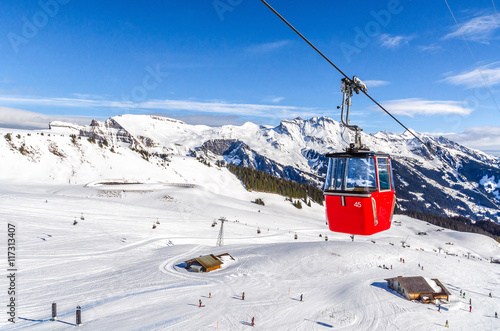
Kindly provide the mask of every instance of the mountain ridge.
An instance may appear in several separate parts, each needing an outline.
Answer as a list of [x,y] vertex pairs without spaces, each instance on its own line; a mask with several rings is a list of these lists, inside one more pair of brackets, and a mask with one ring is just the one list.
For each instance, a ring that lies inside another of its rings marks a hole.
[[[299,118],[282,120],[278,126],[263,126],[248,122],[240,126],[228,125],[213,127],[202,125],[191,125],[178,120],[152,115],[122,115],[112,117],[104,121],[92,120],[90,125],[80,125],[62,122],[51,122],[46,134],[74,135],[82,141],[90,138],[106,144],[125,159],[140,155],[129,151],[144,151],[151,155],[155,155],[158,169],[165,167],[165,156],[170,155],[201,157],[213,162],[220,161],[264,171],[275,176],[313,185],[320,187],[327,169],[326,153],[342,151],[349,145],[348,131],[342,124],[327,117],[315,117],[306,120]],[[471,189],[455,173],[434,156],[416,139],[407,132],[396,134],[384,130],[373,134],[361,133],[363,142],[371,149],[391,154],[394,169],[398,209],[430,213],[442,216],[463,216],[474,220],[491,219],[500,224],[500,213],[483,196]],[[420,133],[416,133],[421,139],[470,181],[479,186],[493,200],[500,202],[500,158],[464,146],[443,137],[434,137]],[[90,167],[100,170],[102,161],[113,156],[100,148],[97,152],[90,149],[91,145],[81,143],[80,147],[66,142],[61,150],[57,162],[67,161],[73,175],[79,171],[73,163],[82,161],[68,158],[74,151],[66,150],[71,146],[81,149],[80,159],[84,158],[83,153],[93,153]],[[32,136],[10,141],[11,151],[19,151],[24,143],[24,151],[31,151],[25,156],[33,158],[44,149],[41,145],[51,145],[44,141],[38,141]],[[99,155],[104,160],[97,160],[95,154]]]

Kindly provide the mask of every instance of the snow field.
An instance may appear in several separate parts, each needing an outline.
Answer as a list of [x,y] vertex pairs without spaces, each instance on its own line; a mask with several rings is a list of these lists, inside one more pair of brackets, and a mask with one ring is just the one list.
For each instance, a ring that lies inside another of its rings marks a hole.
[[[0,319],[1,330],[61,330],[73,328],[75,307],[82,306],[83,330],[218,330],[250,330],[249,321],[255,317],[258,330],[434,330],[443,328],[446,319],[454,330],[500,330],[500,320],[493,317],[495,311],[500,312],[500,265],[488,263],[489,257],[500,257],[500,244],[484,236],[446,230],[403,216],[396,216],[391,230],[368,237],[356,236],[353,243],[348,235],[328,232],[324,219],[324,207],[315,205],[298,210],[281,196],[244,190],[238,180],[225,169],[209,168],[191,158],[174,156],[168,169],[157,173],[134,168],[136,164],[120,164],[119,156],[112,155],[107,162],[117,162],[112,171],[96,174],[79,172],[77,184],[65,184],[64,174],[50,173],[56,180],[52,183],[28,174],[28,180],[2,178],[0,190],[0,215],[3,224],[14,222],[17,228],[18,301],[16,325]],[[451,302],[441,304],[441,313],[435,306],[410,302],[389,290],[384,279],[398,275],[437,278],[452,292]],[[219,270],[204,274],[190,273],[180,266],[185,260],[206,254],[219,254],[228,252],[236,259]],[[211,223],[221,217],[229,219],[224,225],[224,247],[215,247],[220,225],[211,228]],[[84,185],[114,178],[143,183],[123,185]],[[51,302],[58,302],[59,322],[49,321]],[[261,197],[267,205],[261,206],[251,202]],[[460,290],[466,291],[466,298],[457,298]],[[471,314],[468,310],[470,297],[474,306]],[[0,287],[6,288],[6,278],[2,277]],[[151,226],[158,219],[160,223],[154,231]],[[197,307],[199,298],[206,307]],[[406,240],[407,248],[402,247],[401,240]],[[303,293],[304,303],[298,300]],[[75,217],[79,223],[72,226]],[[241,300],[242,291],[247,295]],[[471,258],[464,257],[470,251]]]

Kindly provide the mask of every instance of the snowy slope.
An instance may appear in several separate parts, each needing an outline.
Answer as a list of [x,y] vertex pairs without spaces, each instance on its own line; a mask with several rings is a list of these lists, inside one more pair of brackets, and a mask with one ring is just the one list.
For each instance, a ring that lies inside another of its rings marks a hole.
[[[119,147],[116,154],[105,148],[101,149],[82,138],[77,149],[69,138],[45,134],[43,149],[55,142],[75,164],[70,186],[65,168],[56,162],[51,169],[46,165],[53,162],[49,153],[34,154],[35,161],[22,154],[11,160],[25,176],[1,177],[0,182],[0,213],[4,230],[7,223],[15,224],[17,233],[17,321],[14,325],[2,317],[0,325],[1,330],[73,330],[75,321],[75,306],[82,306],[83,330],[249,330],[251,317],[255,317],[257,330],[434,330],[443,328],[447,319],[454,330],[499,330],[500,320],[493,317],[495,311],[500,312],[500,265],[489,263],[490,257],[500,258],[500,245],[489,237],[446,230],[403,216],[397,216],[391,230],[368,237],[357,236],[353,243],[347,235],[328,232],[324,219],[324,207],[314,204],[299,210],[279,195],[246,191],[235,177],[224,168],[208,167],[191,157],[171,156],[163,168],[140,158],[131,158],[138,153]],[[441,303],[441,313],[436,306],[407,301],[388,289],[383,279],[400,275],[438,278],[452,293],[451,301]],[[190,273],[180,266],[184,261],[204,254],[228,252],[236,259],[225,263],[223,269],[205,274]],[[224,247],[215,246],[221,222],[212,228],[211,223],[221,217],[229,219],[224,226]],[[58,302],[59,321],[50,321],[51,302]],[[34,174],[26,173],[33,168],[31,161],[46,168]],[[98,172],[84,161],[101,159]],[[252,203],[256,198],[263,198],[265,207]],[[7,288],[7,279],[1,276],[0,287]],[[466,291],[466,299],[457,297],[460,290]],[[472,299],[473,309],[469,314],[468,299]],[[151,226],[157,219],[160,223],[155,230]],[[206,307],[198,308],[200,298]],[[401,246],[401,240],[406,240],[407,248]],[[28,144],[33,135],[24,138]],[[80,223],[72,226],[75,217]],[[304,302],[298,300],[302,293]]]

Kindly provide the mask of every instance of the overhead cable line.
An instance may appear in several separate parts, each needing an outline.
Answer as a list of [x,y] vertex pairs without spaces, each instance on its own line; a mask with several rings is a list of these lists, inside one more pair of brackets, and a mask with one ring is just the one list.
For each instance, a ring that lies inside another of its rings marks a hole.
[[492,0],[493,7],[497,18],[498,18],[499,22],[500,25],[500,16],[497,11],[494,0]]
[[[458,172],[452,165],[436,152],[411,130],[407,127],[379,103],[373,98],[369,95],[367,91],[363,90],[360,91],[364,94],[381,109],[387,114],[408,132],[414,137],[426,148],[434,155],[440,159],[444,163],[450,167],[458,176],[471,185],[471,186],[494,206],[498,209],[500,209],[500,207],[493,201],[484,193],[480,190],[471,182],[463,175]],[[350,78],[338,67],[325,55],[316,47],[303,35],[294,27],[280,14],[271,6],[264,0],[260,1],[265,5],[288,26],[330,64],[338,71],[350,82],[353,80]]]
[[[461,28],[452,10],[447,1],[448,0],[444,0],[451,14],[462,37],[468,49],[481,76],[483,81],[484,86],[488,91],[498,111],[500,112],[500,108],[489,86],[488,85],[483,73],[473,53],[469,44],[466,39],[462,29]],[[496,6],[495,8],[494,6],[495,10],[496,12]]]

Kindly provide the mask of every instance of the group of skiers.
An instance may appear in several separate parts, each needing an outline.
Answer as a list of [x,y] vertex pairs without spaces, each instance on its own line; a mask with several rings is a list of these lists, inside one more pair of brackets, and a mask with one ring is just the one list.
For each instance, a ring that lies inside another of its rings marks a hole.
[[[255,317],[252,317],[251,322],[251,326],[254,326],[255,324]],[[202,304],[202,300],[200,299],[199,299],[199,307],[206,307]],[[241,300],[245,300],[245,292],[242,292],[241,299]],[[300,300],[302,303],[303,299],[303,294],[301,294],[300,296]],[[208,298],[211,298],[211,292],[209,292]]]
[[[472,300],[473,299],[469,298],[469,312],[472,312]],[[460,296],[465,299],[465,291],[460,290]],[[252,317],[251,322],[251,326],[255,326],[255,317]],[[241,299],[241,300],[245,300],[245,292],[242,292]],[[449,327],[449,322],[450,321],[446,320],[445,325],[445,327]],[[199,307],[203,307],[201,299],[199,299]],[[440,312],[441,308],[441,304],[438,304],[438,312]],[[300,300],[302,303],[303,299],[303,294],[301,294],[300,296]],[[496,311],[494,317],[498,319],[498,315]],[[211,292],[209,292],[209,296],[207,297],[211,298]],[[489,295],[490,299],[492,297],[491,293],[490,291]],[[404,262],[403,258],[400,261]],[[419,267],[421,267],[420,265],[419,263]],[[423,271],[423,267],[422,265],[422,269]]]
[[[254,326],[255,324],[255,317],[252,317],[251,322],[251,326]],[[202,304],[202,300],[200,299],[199,299],[199,306],[200,308],[202,307],[206,307]],[[242,300],[245,300],[245,292],[242,292],[242,297],[241,295]],[[208,298],[211,298],[211,292],[209,292],[209,294]],[[302,300],[302,294],[301,296],[301,302]]]
[[158,223],[159,225],[160,223],[158,219],[157,220],[155,223],[153,223],[152,229],[156,229]]
[[[78,222],[75,217],[73,224],[74,226],[78,224]],[[83,217],[83,213],[82,213],[80,218],[81,220],[85,220],[84,215]],[[46,201],[47,203],[47,200]]]
[[[469,298],[469,312],[472,312],[472,300],[473,299]],[[460,290],[460,297],[465,299],[465,291]],[[445,325],[445,327],[449,327],[449,323],[448,320],[446,320]],[[438,311],[439,313],[441,309],[441,305],[439,304],[438,304]],[[496,318],[498,318],[498,314],[496,311],[494,314],[495,319]],[[491,291],[488,296],[491,298],[492,298],[492,296]]]

